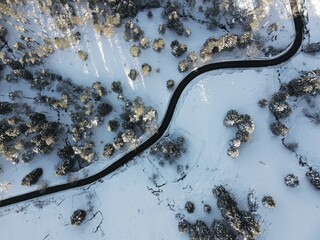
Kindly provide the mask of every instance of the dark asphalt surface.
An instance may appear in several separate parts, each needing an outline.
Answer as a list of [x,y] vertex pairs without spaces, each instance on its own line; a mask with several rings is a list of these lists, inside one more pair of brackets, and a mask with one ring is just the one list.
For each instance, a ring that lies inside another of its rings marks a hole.
[[[171,121],[178,101],[183,91],[188,85],[193,80],[198,76],[209,71],[221,69],[238,69],[255,68],[273,66],[281,64],[287,61],[297,53],[301,45],[303,38],[303,19],[298,13],[294,18],[294,23],[296,34],[294,42],[285,53],[275,58],[268,60],[229,61],[225,62],[208,64],[197,69],[189,73],[181,82],[177,87],[170,101],[165,115],[163,121],[158,129],[158,131],[142,144],[130,152],[128,153],[108,167],[97,173],[89,177],[72,182],[60,185],[49,187],[45,189],[35,191],[1,200],[0,203],[0,207],[3,207],[50,194],[91,184],[112,173],[126,164],[141,153],[146,150],[155,143],[163,136]],[[293,11],[297,6],[296,0],[291,0],[291,8]]]

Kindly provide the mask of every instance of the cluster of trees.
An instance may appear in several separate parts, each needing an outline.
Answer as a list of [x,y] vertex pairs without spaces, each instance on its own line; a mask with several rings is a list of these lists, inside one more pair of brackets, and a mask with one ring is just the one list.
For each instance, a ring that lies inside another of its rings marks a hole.
[[[284,119],[291,115],[292,110],[288,102],[290,96],[299,97],[304,97],[308,98],[319,95],[320,89],[320,70],[313,70],[315,71],[303,72],[299,77],[292,80],[287,84],[282,84],[280,91],[273,95],[269,104],[269,108],[270,112],[275,116],[276,122],[272,123],[270,127],[272,133],[277,136],[285,136],[289,130],[287,126],[280,121]],[[263,106],[267,105],[267,101],[262,102],[262,100],[258,104]],[[310,117],[315,119],[315,115]],[[304,115],[309,116],[308,113]]]
[[228,156],[235,158],[239,156],[239,148],[241,144],[241,143],[246,142],[249,140],[255,128],[252,118],[250,115],[246,114],[243,115],[238,113],[236,110],[232,110],[228,111],[224,119],[224,125],[228,127],[237,127],[238,129],[237,134],[236,132],[236,137],[229,142],[230,147],[227,151]]
[[152,146],[151,149],[150,153],[154,155],[158,155],[161,157],[160,164],[164,164],[167,162],[170,164],[174,163],[176,160],[180,158],[185,151],[185,141],[183,137],[180,136],[175,138],[169,139],[164,139],[157,143]]
[[32,111],[29,105],[23,104],[4,102],[0,102],[0,114],[2,118],[0,122],[0,154],[6,159],[16,163],[20,160],[27,162],[31,161],[37,154],[49,154],[53,149],[59,135],[60,129],[58,122],[47,121],[46,117],[44,114]]
[[218,53],[225,51],[231,51],[236,47],[243,48],[249,45],[253,42],[253,34],[249,32],[245,32],[245,33],[239,36],[233,34],[229,32],[219,38],[213,37],[208,38],[203,45],[203,46],[200,51],[200,57],[204,60],[211,57],[213,54]]
[[122,99],[125,103],[122,114],[120,115],[120,119],[114,119],[108,122],[108,129],[111,131],[117,131],[117,136],[114,138],[112,143],[107,143],[104,147],[103,153],[104,157],[109,158],[114,154],[116,150],[122,149],[126,145],[136,145],[140,136],[145,133],[152,130],[155,126],[155,122],[157,117],[157,113],[155,109],[149,106],[145,106],[141,98],[138,97],[131,101],[128,99]]
[[[221,220],[214,219],[212,223],[210,228],[203,220],[196,220],[195,224],[183,219],[178,223],[178,228],[181,233],[188,234],[189,239],[198,239],[204,240],[215,239],[228,240],[241,238],[248,239],[255,239],[261,233],[260,227],[257,221],[254,216],[251,212],[243,211],[238,208],[237,203],[228,191],[222,186],[218,186],[212,190],[217,200],[217,206],[220,211],[223,219]],[[188,213],[193,213],[194,207],[193,203],[188,202],[184,205]],[[208,213],[210,213],[211,209],[210,205],[205,205],[208,210],[204,210]]]

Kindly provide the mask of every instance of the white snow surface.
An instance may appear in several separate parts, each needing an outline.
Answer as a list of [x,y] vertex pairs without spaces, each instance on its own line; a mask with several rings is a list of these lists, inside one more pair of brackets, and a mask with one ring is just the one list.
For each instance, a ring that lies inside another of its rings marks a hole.
[[[186,177],[178,182],[179,176],[175,171],[175,165],[162,167],[158,164],[157,159],[146,152],[115,173],[91,185],[54,194],[0,209],[0,224],[3,228],[1,238],[17,240],[24,239],[156,239],[189,239],[184,235],[179,233],[177,227],[180,215],[192,222],[203,219],[209,226],[213,219],[222,219],[211,190],[214,186],[222,184],[232,193],[242,210],[248,210],[246,199],[249,189],[255,189],[260,205],[256,214],[261,226],[262,232],[257,239],[286,239],[297,240],[306,239],[315,240],[319,238],[318,221],[320,216],[319,193],[306,181],[305,174],[307,169],[300,166],[295,155],[283,147],[280,138],[272,135],[268,126],[275,120],[268,109],[258,108],[257,101],[262,98],[269,99],[279,88],[281,83],[287,82],[298,76],[300,72],[318,68],[320,61],[319,55],[312,56],[301,53],[288,62],[276,67],[265,69],[214,71],[201,75],[188,86],[179,102],[168,133],[184,136],[187,140],[187,152],[177,163],[189,167],[185,169]],[[74,75],[74,69],[82,69],[86,67],[79,61],[74,61],[69,69],[67,64],[59,63],[58,59],[62,57],[72,62],[75,57],[73,52],[65,49],[65,55],[52,56],[47,63],[58,72],[79,82],[100,80],[104,78],[115,80],[119,78],[125,79],[127,72],[122,70],[141,65],[137,62],[121,59],[121,47],[113,60],[105,57],[106,61],[115,61],[108,71],[104,68],[103,55],[94,43],[87,49],[92,49],[87,63],[88,73],[77,72],[78,76]],[[320,135],[319,128],[302,114],[302,110],[307,107],[304,101],[288,102],[294,109],[292,114],[285,122],[291,131],[285,138],[285,142],[295,142],[299,144],[297,151],[316,169],[320,170],[320,165],[317,157],[320,153],[317,141]],[[177,72],[172,70],[151,73],[150,79],[141,79],[125,86],[125,92],[132,88],[131,96],[140,95],[158,107],[160,118],[164,114],[170,94],[165,87],[165,79],[177,77]],[[240,147],[240,158],[232,159],[227,156],[228,141],[235,136],[235,129],[224,127],[223,118],[230,108],[251,115],[255,124],[255,130],[251,140]],[[316,0],[312,0],[307,3],[309,16],[310,40],[319,42],[318,29],[320,3]],[[74,210],[81,208],[87,211],[87,217],[83,224],[77,227],[70,226],[70,217]],[[300,185],[294,189],[285,186],[283,178],[289,173],[293,173],[299,177]],[[278,206],[274,209],[266,209],[260,201],[265,194],[273,196]],[[153,54],[143,56],[162,69],[161,55]],[[194,214],[187,214],[183,207],[187,200],[195,203],[196,209]],[[5,170],[1,175],[1,182],[15,180]],[[7,194],[16,194],[24,191],[14,184]],[[202,209],[205,203],[210,204],[213,210],[211,214],[204,213]],[[39,159],[30,169],[42,164]],[[99,56],[96,62],[90,56]],[[117,39],[109,43],[117,45]],[[20,166],[12,165],[17,171]],[[27,163],[24,169],[30,168]],[[115,66],[121,64],[121,69]],[[165,64],[170,68],[172,64]]]

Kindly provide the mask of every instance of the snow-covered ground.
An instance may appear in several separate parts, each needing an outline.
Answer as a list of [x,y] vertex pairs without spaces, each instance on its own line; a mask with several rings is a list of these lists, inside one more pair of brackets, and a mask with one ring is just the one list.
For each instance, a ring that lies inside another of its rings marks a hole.
[[[44,64],[40,68],[47,68],[51,71],[62,76],[67,79],[71,79],[73,83],[85,86],[91,86],[93,82],[100,81],[110,90],[110,84],[116,80],[120,80],[126,97],[133,100],[136,96],[141,96],[144,102],[157,110],[158,116],[157,123],[160,124],[166,110],[172,91],[167,89],[166,84],[167,80],[173,79],[177,85],[187,73],[179,73],[176,64],[192,51],[199,52],[206,39],[212,36],[219,37],[227,33],[218,27],[213,31],[208,30],[206,26],[190,19],[184,20],[184,26],[190,29],[192,33],[189,37],[179,36],[168,28],[165,35],[160,35],[157,30],[159,25],[165,21],[161,15],[163,8],[152,10],[153,16],[151,20],[147,16],[147,11],[140,12],[135,19],[152,45],[152,40],[162,36],[165,40],[166,46],[159,54],[150,47],[146,50],[142,49],[139,58],[134,58],[129,54],[130,48],[135,43],[131,41],[127,42],[123,37],[124,24],[119,28],[115,29],[115,33],[109,38],[98,35],[94,30],[90,20],[88,24],[75,27],[81,34],[81,40],[69,48],[62,50],[57,50],[45,60]],[[39,156],[31,163],[21,163],[14,165],[6,161],[1,164],[2,172],[0,179],[1,184],[10,183],[10,190],[0,192],[0,197],[4,198],[37,189],[79,179],[95,173],[106,167],[128,151],[128,149],[118,152],[110,159],[105,159],[102,155],[103,146],[111,141],[117,134],[108,132],[104,124],[93,132],[98,157],[94,163],[82,170],[64,177],[56,177],[54,171],[61,162],[55,155],[55,151],[50,156]],[[294,32],[288,1],[282,1],[270,7],[268,16],[262,22],[257,31],[267,46],[272,46],[283,49],[289,46],[293,40]],[[52,38],[61,36],[61,33],[52,27],[53,20],[41,14],[35,4],[27,4],[24,9],[28,12],[25,17],[30,20],[30,24],[25,25],[25,29],[31,29],[27,33],[37,41],[42,41],[40,36]],[[221,53],[206,62],[199,60],[194,67],[213,62],[219,62],[228,60],[255,59],[265,58],[264,54],[256,48],[254,44],[247,49]],[[39,184],[29,188],[21,187],[20,182],[24,176],[36,167],[41,167],[46,170]],[[170,43],[177,38],[182,43],[187,43],[188,49],[187,53],[177,59],[171,53]],[[149,63],[153,69],[149,77],[140,74],[134,82],[128,76],[130,69],[140,70],[142,63]],[[4,100],[7,93],[14,90],[23,90],[25,96],[32,98],[38,93],[34,91],[27,91],[22,84],[16,85],[4,85],[2,89]],[[105,120],[110,120],[117,117],[121,112],[121,107],[116,99],[116,95],[109,92],[107,98],[113,104],[115,111]],[[18,40],[19,33],[13,30],[9,32],[8,42],[10,46]],[[279,23],[279,30],[267,35],[267,27],[273,23]],[[88,53],[88,61],[81,61],[77,55],[77,50],[82,50]],[[81,15],[88,14],[85,5],[77,4],[77,12]],[[48,120],[57,120],[57,113],[53,111]],[[59,116],[63,119],[68,119],[68,113],[61,112]],[[46,112],[45,108],[37,106],[38,111]],[[139,141],[143,142],[149,135],[145,135]],[[253,4],[242,2],[242,6]],[[198,12],[194,10],[193,15],[198,16]],[[18,23],[11,24],[12,29]],[[15,178],[10,178],[14,172]]]
[[[281,83],[286,83],[298,76],[300,71],[316,70],[320,62],[320,55],[312,56],[301,53],[288,62],[276,67],[265,69],[214,71],[201,75],[188,86],[180,100],[168,133],[185,136],[187,143],[187,150],[177,164],[188,165],[185,172],[186,176],[180,181],[180,175],[176,173],[176,165],[162,167],[157,163],[157,158],[146,152],[115,173],[89,186],[54,194],[0,209],[0,225],[6,230],[2,232],[2,239],[157,239],[188,239],[188,237],[179,233],[177,227],[180,216],[191,222],[202,220],[210,225],[213,219],[222,219],[212,192],[212,187],[223,184],[232,194],[242,210],[248,210],[247,195],[251,188],[255,190],[260,204],[256,214],[263,231],[257,239],[290,239],[294,240],[307,239],[318,239],[318,220],[320,216],[319,193],[306,181],[305,174],[307,169],[299,165],[295,154],[284,148],[279,137],[273,136],[269,128],[274,119],[269,110],[260,108],[256,102],[262,98],[270,99],[273,93],[278,91]],[[139,79],[130,86],[130,79],[124,87],[126,92],[131,96],[140,95],[158,107],[160,122],[170,95],[165,86],[165,81],[169,78],[182,79],[183,74],[177,78],[176,64],[166,64],[170,70],[164,70],[161,55],[143,52],[139,59],[143,57],[161,69],[159,73],[153,71],[149,79]],[[317,141],[320,135],[319,128],[302,114],[307,105],[304,101],[289,101],[294,111],[285,122],[290,130],[284,141],[298,143],[297,151],[315,169],[320,170],[320,165],[317,159],[319,152]],[[255,124],[255,130],[251,140],[240,147],[240,158],[234,159],[227,157],[228,141],[234,137],[235,131],[222,125],[226,112],[231,109],[235,109],[241,113],[251,115]],[[92,58],[98,56],[99,61],[90,60],[86,63],[91,71],[85,73],[78,71],[79,84],[84,79],[91,83],[97,78],[101,81],[105,78],[111,81],[117,78],[125,79],[127,73],[124,69],[129,69],[142,64],[131,60],[118,59],[122,54],[115,54],[114,64],[121,63],[124,68],[111,67],[111,74],[104,67],[102,53],[93,45],[87,46],[92,52]],[[308,24],[312,41],[319,41],[317,33],[320,14],[316,10],[320,5],[316,0],[307,3],[310,24]],[[73,67],[82,70],[85,66],[80,62],[74,62],[72,66],[57,62],[61,56],[52,57],[47,61],[58,72],[74,80]],[[70,217],[74,210],[81,208],[87,211],[87,217],[83,224],[77,227],[70,226]],[[289,173],[293,173],[299,177],[300,185],[294,189],[285,186],[283,178]],[[260,202],[264,195],[272,195],[278,206],[274,209],[265,208]],[[186,201],[194,201],[196,208],[195,213],[189,214],[183,209]],[[203,204],[210,204],[213,210],[211,214],[203,213]],[[75,57],[73,52],[66,50],[63,56],[71,61]],[[22,190],[13,185],[8,193],[14,195]],[[3,179],[11,179],[5,170]]]

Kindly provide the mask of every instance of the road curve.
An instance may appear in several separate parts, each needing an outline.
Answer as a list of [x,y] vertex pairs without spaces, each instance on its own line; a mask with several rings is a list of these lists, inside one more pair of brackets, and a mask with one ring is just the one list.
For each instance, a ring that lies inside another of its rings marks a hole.
[[20,195],[5,199],[0,201],[0,207],[4,207],[9,205],[36,198],[42,196],[70,189],[84,186],[95,182],[123,166],[151,146],[161,138],[169,126],[179,99],[183,91],[192,80],[203,73],[214,70],[223,69],[230,69],[234,68],[239,69],[265,67],[278,65],[287,61],[297,53],[301,45],[303,38],[303,28],[304,26],[302,17],[298,11],[298,0],[291,0],[290,3],[294,17],[293,18],[295,30],[295,39],[291,46],[286,51],[286,52],[275,58],[266,60],[254,60],[232,61],[208,64],[198,68],[189,73],[181,82],[177,87],[171,98],[164,118],[157,132],[139,146],[125,155],[108,167],[101,171],[89,177],[65,184],[54,186]]

